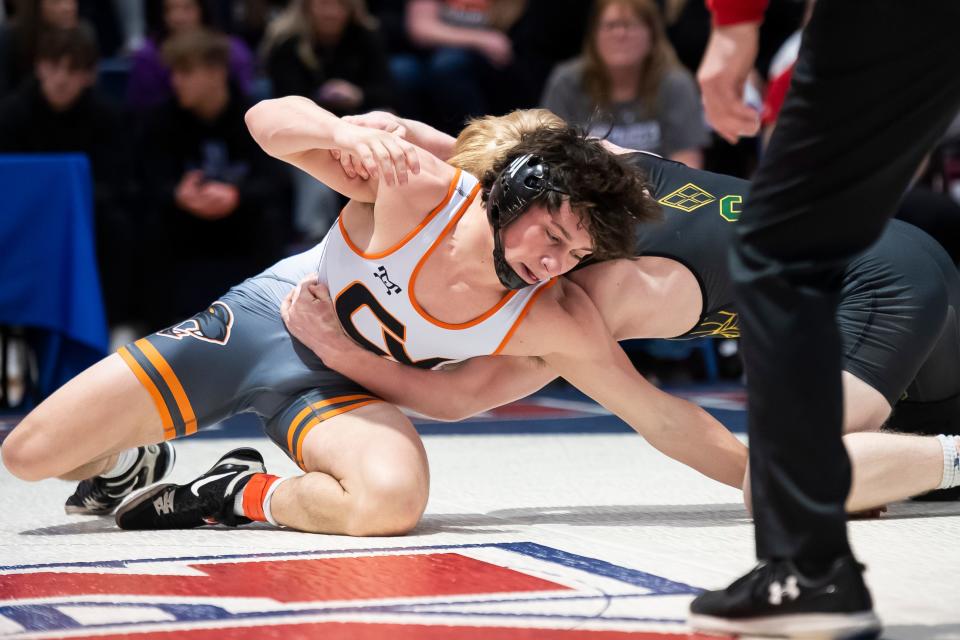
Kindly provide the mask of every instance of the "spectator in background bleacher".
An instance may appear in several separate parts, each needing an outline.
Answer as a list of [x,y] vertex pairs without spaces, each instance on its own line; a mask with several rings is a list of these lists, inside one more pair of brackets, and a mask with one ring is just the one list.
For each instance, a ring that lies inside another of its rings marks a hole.
[[[147,24],[151,33],[133,56],[127,90],[128,104],[138,110],[144,110],[162,103],[171,95],[171,73],[161,54],[162,47],[173,36],[204,28],[213,28],[210,10],[204,0],[147,0]],[[229,78],[245,96],[250,94],[254,78],[254,58],[246,44],[238,37],[230,36],[228,40],[229,54]]]
[[557,67],[548,82],[542,101],[543,106],[570,122],[590,127],[592,132],[624,147],[653,152],[684,163],[693,168],[701,168],[703,163],[702,150],[709,138],[700,103],[699,93],[692,75],[678,63],[672,47],[666,38],[659,10],[651,0],[599,0],[595,3],[582,55]]
[[278,258],[286,235],[287,207],[285,175],[280,164],[262,152],[250,136],[243,118],[249,102],[228,82],[230,47],[227,37],[202,29],[190,29],[169,39],[163,47],[164,62],[170,67],[174,97],[152,113],[145,126],[141,162],[144,205],[151,208],[158,226],[156,254],[145,259],[160,268],[144,285],[154,303],[150,313],[151,324],[157,326],[192,313],[187,310],[201,308],[236,282],[254,274]]
[[292,0],[286,10],[270,25],[263,47],[274,96],[299,95],[307,97],[339,116],[388,107],[392,104],[392,91],[385,46],[374,21],[368,13],[362,0]]
[[136,237],[129,209],[128,149],[124,146],[123,123],[119,110],[94,89],[98,56],[97,46],[90,31],[79,27],[66,29],[51,29],[44,32],[37,47],[35,75],[0,103],[0,152],[79,152],[88,155],[92,171],[97,251],[108,319],[111,326],[129,322],[134,311],[130,305],[134,261],[132,252]]
[[37,47],[43,33],[50,29],[80,27],[94,34],[91,26],[80,19],[77,0],[19,0],[15,5],[15,11],[12,18],[0,25],[0,97],[17,88],[20,83],[30,76],[33,70]]
[[503,81],[505,70],[514,62],[514,48],[507,32],[526,10],[525,0],[408,0],[406,19],[409,38],[420,50],[403,56],[394,56],[391,62],[394,77],[403,92],[419,94],[428,120],[448,133],[454,134],[462,128],[468,118],[502,111],[504,96],[515,89]]
[[[292,0],[282,14],[269,26],[261,48],[275,96],[298,95],[307,97],[339,116],[377,109],[391,108],[393,95],[385,45],[376,24],[368,13],[363,0]],[[297,169],[292,169],[295,188],[294,225],[307,242],[323,238],[344,203],[336,192]]]

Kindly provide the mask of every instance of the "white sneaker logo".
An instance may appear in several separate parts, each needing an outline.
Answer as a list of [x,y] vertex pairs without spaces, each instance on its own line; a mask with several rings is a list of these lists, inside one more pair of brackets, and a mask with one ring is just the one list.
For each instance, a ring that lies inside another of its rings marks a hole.
[[787,577],[785,587],[778,582],[773,582],[769,587],[769,603],[774,606],[778,606],[783,603],[784,597],[790,600],[796,600],[800,594],[797,577],[792,575]]
[[174,509],[173,499],[174,491],[166,491],[154,500],[153,504],[158,515],[163,515],[172,513]]
[[220,474],[201,479],[191,485],[190,490],[195,496],[200,497],[198,492],[199,488],[207,484],[224,477],[231,475],[236,472],[228,472]]

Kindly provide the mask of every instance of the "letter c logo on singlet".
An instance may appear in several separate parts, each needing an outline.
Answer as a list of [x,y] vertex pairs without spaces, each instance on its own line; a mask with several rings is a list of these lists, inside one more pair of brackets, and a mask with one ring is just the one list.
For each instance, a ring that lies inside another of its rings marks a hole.
[[[399,363],[425,369],[430,369],[450,359],[437,357],[414,361],[406,351],[404,344],[406,337],[406,327],[386,310],[375,297],[372,292],[359,282],[355,282],[342,291],[335,300],[335,308],[341,325],[349,336],[366,349],[383,357],[391,357]],[[382,334],[389,353],[370,341],[358,330],[353,321],[353,315],[364,307],[368,308],[383,328]]]

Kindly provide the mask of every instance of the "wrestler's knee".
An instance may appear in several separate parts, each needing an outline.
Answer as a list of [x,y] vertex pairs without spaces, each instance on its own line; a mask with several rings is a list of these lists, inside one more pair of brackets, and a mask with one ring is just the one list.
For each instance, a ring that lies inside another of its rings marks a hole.
[[383,470],[366,478],[363,486],[362,493],[357,499],[355,509],[348,523],[348,534],[358,536],[391,536],[404,535],[415,528],[426,506],[429,491],[428,482],[421,472],[415,469],[405,470]]
[[56,449],[43,432],[42,425],[35,419],[28,415],[5,439],[0,450],[4,466],[13,476],[26,481],[36,481],[48,478],[53,476],[49,462],[55,455]]

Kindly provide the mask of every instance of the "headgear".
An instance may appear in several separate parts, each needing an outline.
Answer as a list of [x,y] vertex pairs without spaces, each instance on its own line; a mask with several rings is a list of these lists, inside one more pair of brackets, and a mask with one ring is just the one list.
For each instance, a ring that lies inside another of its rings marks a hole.
[[503,285],[509,289],[520,289],[529,285],[507,263],[502,246],[501,231],[518,217],[538,198],[549,191],[567,195],[567,192],[557,187],[551,180],[549,165],[539,155],[525,154],[513,160],[499,175],[490,190],[487,206],[487,212],[494,236],[493,258],[497,275]]

